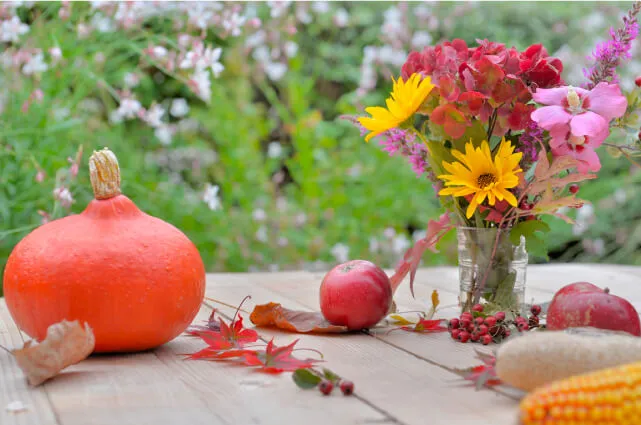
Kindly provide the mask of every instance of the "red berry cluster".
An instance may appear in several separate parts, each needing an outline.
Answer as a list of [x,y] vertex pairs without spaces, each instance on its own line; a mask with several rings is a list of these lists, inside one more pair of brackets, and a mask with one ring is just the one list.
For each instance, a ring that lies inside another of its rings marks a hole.
[[[323,379],[318,385],[319,391],[325,395],[330,395],[334,388],[334,384],[331,380],[327,379]],[[354,389],[354,385],[352,381],[341,380],[339,386],[340,389],[345,396],[353,394]]]
[[448,328],[452,338],[463,343],[472,342],[479,342],[486,346],[494,341],[498,343],[505,338],[509,337],[511,332],[509,327],[513,326],[520,332],[525,331],[539,326],[539,315],[541,311],[541,307],[534,304],[531,308],[532,315],[528,318],[521,316],[516,316],[515,320],[506,320],[506,313],[501,311],[491,315],[483,314],[484,308],[481,304],[477,304],[472,307],[473,313],[465,312],[461,314],[459,318],[453,318],[448,323]]

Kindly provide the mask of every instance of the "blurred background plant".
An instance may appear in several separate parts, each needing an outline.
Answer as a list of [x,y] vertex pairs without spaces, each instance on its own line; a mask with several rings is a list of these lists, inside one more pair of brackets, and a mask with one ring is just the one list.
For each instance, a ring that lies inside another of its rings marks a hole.
[[[538,42],[565,63],[564,80],[579,86],[595,43],[608,37],[608,27],[617,26],[631,3],[591,2],[503,3],[281,2],[249,3],[217,2],[1,2],[0,13],[0,271],[16,242],[42,223],[83,210],[92,197],[86,162],[92,150],[108,146],[119,157],[124,191],[142,210],[178,226],[197,246],[209,271],[242,271],[300,269],[324,270],[350,258],[364,258],[392,268],[415,238],[422,236],[427,221],[442,213],[429,181],[417,178],[402,157],[391,157],[374,142],[367,144],[350,123],[340,118],[344,114],[356,114],[366,104],[381,104],[409,51],[452,38],[496,40],[521,49]],[[575,226],[552,220],[551,260],[641,264],[641,198],[636,196],[641,183],[639,168],[621,156],[620,148],[600,149],[603,165],[599,178],[581,186],[581,196],[593,202],[574,212]],[[424,265],[455,264],[454,233],[442,241],[441,254],[424,256]],[[622,87],[636,99],[634,77],[641,74],[641,61],[628,61],[619,71]],[[611,143],[636,143],[629,131],[612,135]]]

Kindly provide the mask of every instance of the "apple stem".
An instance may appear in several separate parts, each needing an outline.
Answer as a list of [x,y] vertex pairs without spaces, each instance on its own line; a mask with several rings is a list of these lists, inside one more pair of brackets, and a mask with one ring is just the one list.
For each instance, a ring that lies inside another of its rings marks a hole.
[[610,290],[607,286],[605,289],[604,287],[604,293],[609,294]]

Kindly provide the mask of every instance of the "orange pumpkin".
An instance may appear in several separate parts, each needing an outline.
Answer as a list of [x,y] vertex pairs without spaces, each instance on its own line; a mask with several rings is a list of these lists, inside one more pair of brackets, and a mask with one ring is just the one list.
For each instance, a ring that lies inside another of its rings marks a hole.
[[104,149],[93,153],[89,161],[90,175],[95,197],[82,213],[55,220],[34,230],[17,244],[7,262],[3,280],[6,302],[10,313],[18,326],[31,337],[40,340],[44,339],[48,326],[64,320],[87,322],[93,329],[96,339],[95,352],[131,352],[154,348],[171,340],[183,332],[196,316],[204,297],[205,285],[205,269],[198,250],[184,234],[173,226],[143,212],[127,197],[120,192],[120,177],[117,159],[111,151]]

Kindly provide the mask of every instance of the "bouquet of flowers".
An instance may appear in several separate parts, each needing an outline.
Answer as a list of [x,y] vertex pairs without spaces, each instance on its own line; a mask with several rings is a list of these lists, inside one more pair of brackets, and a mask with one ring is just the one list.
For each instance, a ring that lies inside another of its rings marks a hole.
[[595,178],[601,166],[597,150],[607,139],[613,127],[625,127],[625,117],[636,107],[621,93],[615,69],[622,60],[629,58],[631,43],[638,33],[637,15],[641,5],[638,1],[625,17],[622,29],[611,31],[609,41],[599,44],[594,53],[595,66],[585,70],[586,82],[576,87],[563,80],[561,60],[550,56],[542,44],[532,45],[523,51],[492,41],[478,39],[475,47],[457,39],[409,53],[384,107],[376,106],[365,108],[366,115],[354,120],[361,128],[367,142],[377,136],[387,152],[407,156],[415,172],[430,179],[448,214],[428,230],[428,237],[409,250],[404,263],[415,271],[418,263],[414,257],[439,239],[433,236],[447,227],[457,227],[462,310],[468,310],[480,301],[497,310],[519,310],[523,303],[527,251],[547,257],[543,235],[550,227],[540,218],[550,215],[572,222],[563,212],[570,208],[580,208],[584,203],[577,195],[579,182]]

